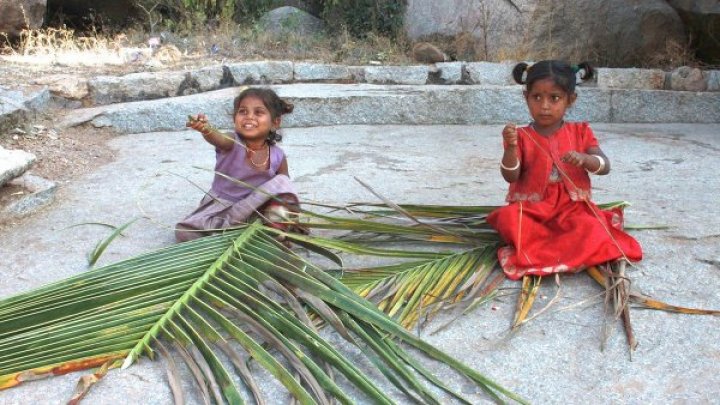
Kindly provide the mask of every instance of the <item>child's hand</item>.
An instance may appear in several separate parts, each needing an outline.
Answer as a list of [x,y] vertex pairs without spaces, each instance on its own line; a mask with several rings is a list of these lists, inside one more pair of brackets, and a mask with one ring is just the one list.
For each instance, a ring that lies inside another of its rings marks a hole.
[[188,121],[185,126],[198,131],[202,133],[207,129],[208,124],[208,120],[205,114],[200,113],[200,114],[188,116]]
[[518,134],[517,135],[516,125],[512,123],[508,123],[504,128],[502,132],[505,147],[512,146],[517,146]]
[[584,167],[585,163],[589,157],[587,154],[575,151],[570,151],[563,156],[561,160],[566,163],[573,165],[577,167]]

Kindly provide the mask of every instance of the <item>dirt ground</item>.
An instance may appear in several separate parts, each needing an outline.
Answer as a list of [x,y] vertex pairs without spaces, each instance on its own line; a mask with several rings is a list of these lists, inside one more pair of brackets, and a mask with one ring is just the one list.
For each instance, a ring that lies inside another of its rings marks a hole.
[[[38,117],[27,125],[25,130],[17,129],[6,134],[0,134],[0,145],[6,149],[19,149],[32,153],[36,156],[36,161],[28,172],[55,182],[61,187],[82,175],[92,171],[100,166],[111,162],[114,158],[114,150],[108,147],[108,140],[115,136],[111,130],[86,127],[79,127],[64,129],[55,129],[55,124],[59,122],[61,117],[73,111],[57,109],[42,117]],[[18,186],[6,185],[0,188],[0,210],[9,204],[22,198],[28,191]],[[9,225],[17,225],[23,219],[17,218],[0,218],[0,230]]]

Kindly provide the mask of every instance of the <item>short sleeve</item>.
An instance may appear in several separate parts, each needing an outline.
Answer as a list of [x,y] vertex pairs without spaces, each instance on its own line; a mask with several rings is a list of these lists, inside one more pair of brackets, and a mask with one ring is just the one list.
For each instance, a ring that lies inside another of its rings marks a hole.
[[283,150],[274,145],[270,147],[271,159],[271,165],[270,169],[273,174],[277,173],[283,160],[287,159],[286,158]]
[[598,141],[589,125],[586,123],[582,123],[580,126],[579,140],[579,144],[582,145],[582,151],[585,152],[592,147],[599,147]]

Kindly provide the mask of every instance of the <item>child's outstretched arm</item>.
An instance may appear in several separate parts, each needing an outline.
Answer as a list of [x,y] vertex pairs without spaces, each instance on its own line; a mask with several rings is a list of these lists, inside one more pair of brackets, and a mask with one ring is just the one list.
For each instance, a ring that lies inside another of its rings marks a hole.
[[520,160],[518,154],[518,135],[515,124],[507,124],[502,131],[504,151],[501,163],[501,174],[506,181],[510,183],[517,181],[520,175]]
[[199,131],[203,136],[206,141],[222,151],[228,151],[233,148],[235,141],[233,137],[218,130],[209,124],[207,118],[204,114],[201,113],[194,116],[189,116],[186,126]]
[[582,168],[591,173],[598,175],[607,175],[610,171],[610,161],[600,148],[596,146],[592,146],[587,149],[586,153],[575,151],[571,151],[565,154],[562,159],[565,162]]

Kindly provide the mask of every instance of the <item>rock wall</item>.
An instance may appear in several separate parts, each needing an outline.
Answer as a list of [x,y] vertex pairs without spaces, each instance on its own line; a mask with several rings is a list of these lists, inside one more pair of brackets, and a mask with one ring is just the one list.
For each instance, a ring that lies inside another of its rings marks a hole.
[[720,65],[720,1],[716,0],[668,0],[668,2],[678,13],[685,24],[689,33],[693,39],[693,46],[696,50],[698,58],[711,65]]
[[38,28],[43,24],[46,8],[46,0],[0,0],[0,32],[6,33],[12,37],[18,36],[22,29],[31,28]]
[[684,25],[677,12],[664,0],[573,0],[409,0],[405,19],[407,35],[415,41],[435,34],[450,36],[470,36],[473,41],[477,59],[536,59],[553,58],[575,60],[591,60],[599,64],[609,66],[629,66],[647,64],[658,57],[658,53],[663,51],[668,41],[687,42]]

